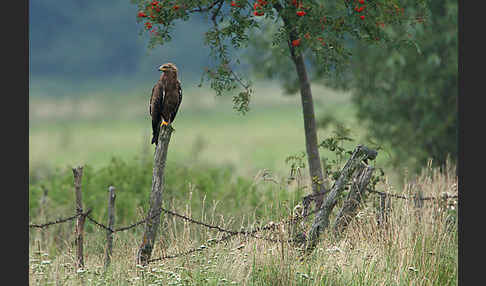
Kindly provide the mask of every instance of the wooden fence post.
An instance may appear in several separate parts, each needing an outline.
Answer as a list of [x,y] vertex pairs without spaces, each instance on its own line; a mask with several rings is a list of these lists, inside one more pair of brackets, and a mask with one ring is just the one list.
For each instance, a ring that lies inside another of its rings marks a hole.
[[162,195],[164,188],[164,174],[166,161],[171,134],[174,129],[170,126],[160,126],[161,131],[158,140],[154,156],[152,187],[150,197],[150,206],[147,217],[148,218],[145,225],[145,229],[141,244],[137,253],[136,263],[142,265],[147,265],[152,253],[158,228],[160,221],[160,217],[162,210]]
[[373,172],[374,168],[370,166],[364,166],[359,166],[350,189],[350,191],[342,207],[338,213],[336,217],[335,222],[333,228],[335,234],[338,234],[344,231],[344,230],[352,219],[357,213],[358,206],[361,202],[370,180]]
[[75,235],[75,242],[77,249],[77,253],[76,268],[84,268],[83,247],[83,235],[85,219],[86,217],[83,213],[82,197],[81,188],[81,183],[83,172],[83,168],[84,167],[80,166],[72,169],[74,177],[74,184],[76,200],[76,212],[78,215],[76,224]]
[[339,177],[335,182],[321,206],[319,211],[316,216],[309,232],[306,250],[307,253],[311,252],[317,244],[320,233],[324,231],[329,225],[329,217],[333,208],[336,204],[339,197],[351,177],[360,164],[367,160],[373,160],[377,157],[377,152],[362,145],[358,145],[353,152],[350,159],[346,163],[342,169]]
[[[45,220],[43,221],[48,221],[47,205],[48,195],[48,190],[45,186],[41,186],[43,193],[39,202],[40,206],[40,217]],[[47,246],[47,241],[45,233],[45,231],[41,230],[40,231],[42,248],[46,248]]]
[[[114,225],[115,217],[114,213],[115,201],[116,196],[115,193],[115,187],[111,186],[109,188],[108,213],[108,226],[112,231]],[[113,232],[109,230],[107,230],[107,246],[105,252],[105,263],[104,265],[105,269],[108,267],[111,261],[112,254],[113,240]]]
[[385,225],[387,220],[386,203],[387,197],[386,193],[380,193],[380,209],[379,207],[380,213],[378,219],[378,224],[379,226],[383,226]]

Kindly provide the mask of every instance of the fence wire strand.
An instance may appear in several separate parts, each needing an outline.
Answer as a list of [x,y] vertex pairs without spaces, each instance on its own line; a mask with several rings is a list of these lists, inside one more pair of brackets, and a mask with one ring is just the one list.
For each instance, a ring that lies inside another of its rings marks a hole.
[[[41,224],[29,224],[29,228],[45,228],[49,226],[70,221],[80,216],[85,216],[90,221],[99,227],[111,232],[114,233],[128,230],[140,225],[158,216],[163,212],[167,214],[197,225],[220,232],[228,234],[217,240],[211,240],[211,244],[209,246],[203,245],[180,252],[148,260],[148,263],[161,260],[177,258],[207,249],[228,240],[228,239],[239,235],[248,236],[258,239],[269,241],[274,243],[279,242],[285,242],[290,243],[294,240],[290,239],[283,241],[279,239],[273,239],[255,235],[259,232],[270,230],[274,230],[281,225],[294,225],[300,221],[318,212],[325,208],[319,208],[302,215],[293,216],[289,219],[286,219],[276,223],[269,223],[264,226],[259,226],[250,230],[245,229],[237,231],[226,229],[217,225],[212,225],[172,211],[160,207],[160,211],[153,215],[130,225],[113,229],[99,222],[90,216],[91,209],[84,213],[77,214],[70,217],[58,219],[54,221]],[[371,193],[373,193],[388,197],[409,200],[440,200],[452,198],[458,198],[457,194],[454,195],[446,194],[440,197],[409,197],[401,195],[377,191],[370,189],[366,189]]]

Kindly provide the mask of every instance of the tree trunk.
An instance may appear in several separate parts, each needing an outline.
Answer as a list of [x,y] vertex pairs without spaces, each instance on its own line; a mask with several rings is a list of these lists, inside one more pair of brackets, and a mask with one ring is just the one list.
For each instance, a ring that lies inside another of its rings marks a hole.
[[[295,65],[297,74],[299,79],[302,107],[303,113],[306,148],[309,168],[309,173],[312,183],[312,190],[314,195],[319,194],[315,200],[316,202],[316,208],[319,208],[322,203],[323,196],[327,191],[324,184],[323,175],[320,157],[318,149],[318,144],[313,101],[310,84],[305,66],[304,59],[301,53],[297,53],[296,48],[290,43],[297,39],[297,33],[294,26],[291,25],[289,20],[282,14],[282,19],[289,36],[288,44],[291,57]],[[283,8],[279,2],[272,4],[279,14],[283,12]]]
[[170,126],[160,126],[161,130],[155,152],[154,159],[152,186],[150,198],[150,208],[147,217],[149,218],[146,223],[142,243],[137,253],[137,264],[147,265],[152,253],[158,228],[160,221],[160,216],[162,208],[162,195],[164,188],[164,174],[169,142],[173,128]]
[[320,195],[316,199],[316,208],[321,207],[323,195],[328,191],[325,188],[323,175],[320,157],[318,149],[318,143],[317,134],[313,101],[311,89],[304,61],[302,54],[296,54],[293,46],[289,44],[291,54],[299,79],[304,125],[306,148],[309,168],[309,172],[312,182],[312,190],[314,194],[319,193]]

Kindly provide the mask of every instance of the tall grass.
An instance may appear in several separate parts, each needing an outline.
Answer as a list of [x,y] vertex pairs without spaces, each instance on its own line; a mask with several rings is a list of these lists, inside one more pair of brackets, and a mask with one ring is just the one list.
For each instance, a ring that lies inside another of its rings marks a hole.
[[[315,251],[304,258],[299,249],[287,243],[275,243],[249,237],[235,237],[228,241],[189,255],[173,259],[154,262],[146,267],[137,266],[134,259],[141,237],[141,229],[115,234],[112,264],[106,273],[103,269],[103,256],[105,244],[105,233],[97,228],[88,229],[85,238],[85,256],[86,268],[80,271],[75,270],[75,250],[71,233],[73,224],[54,226],[46,230],[46,238],[41,242],[40,230],[31,230],[29,253],[29,284],[90,285],[435,285],[457,285],[458,248],[456,211],[454,204],[425,201],[422,208],[417,208],[412,201],[393,199],[387,225],[377,225],[376,196],[370,193],[356,218],[339,238],[324,232]],[[180,212],[207,222],[229,228],[250,227],[255,224],[281,220],[289,215],[301,196],[295,194],[300,188],[286,188],[259,180],[239,182],[225,177],[225,172],[203,170],[208,176],[205,181],[202,175],[193,170],[179,175],[200,181],[195,185],[186,185],[191,190],[178,198],[176,190],[169,191],[165,198],[172,196],[172,207]],[[161,221],[160,234],[152,256],[156,257],[180,252],[193,247],[210,244],[207,240],[220,238],[224,235],[164,215]],[[419,189],[424,196],[440,197],[444,192],[457,193],[457,179],[454,166],[449,164],[441,171],[428,166],[414,181],[406,180],[403,189],[398,190],[387,182],[380,184],[380,190],[414,195]],[[222,189],[218,183],[234,189],[212,201],[198,193],[197,189],[206,191]],[[277,230],[259,234],[275,238],[289,238],[291,230],[286,227],[278,227]],[[128,197],[119,196],[117,200],[117,207],[129,201]],[[298,226],[304,230],[309,227],[310,219]],[[105,202],[107,194],[100,185],[101,196]],[[89,184],[89,175],[94,176],[87,171],[85,184]],[[116,176],[129,175],[122,172]],[[259,204],[250,203],[255,199]]]

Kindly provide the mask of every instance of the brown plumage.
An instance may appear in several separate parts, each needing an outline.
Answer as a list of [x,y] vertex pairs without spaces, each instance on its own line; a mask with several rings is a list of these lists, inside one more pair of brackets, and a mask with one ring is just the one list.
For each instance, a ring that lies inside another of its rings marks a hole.
[[182,93],[181,84],[177,77],[177,69],[175,65],[171,63],[167,63],[159,67],[159,71],[162,71],[162,75],[155,85],[154,85],[149,103],[149,112],[152,118],[152,128],[153,132],[152,143],[158,144],[158,138],[161,125],[170,125],[174,120],[182,100]]

